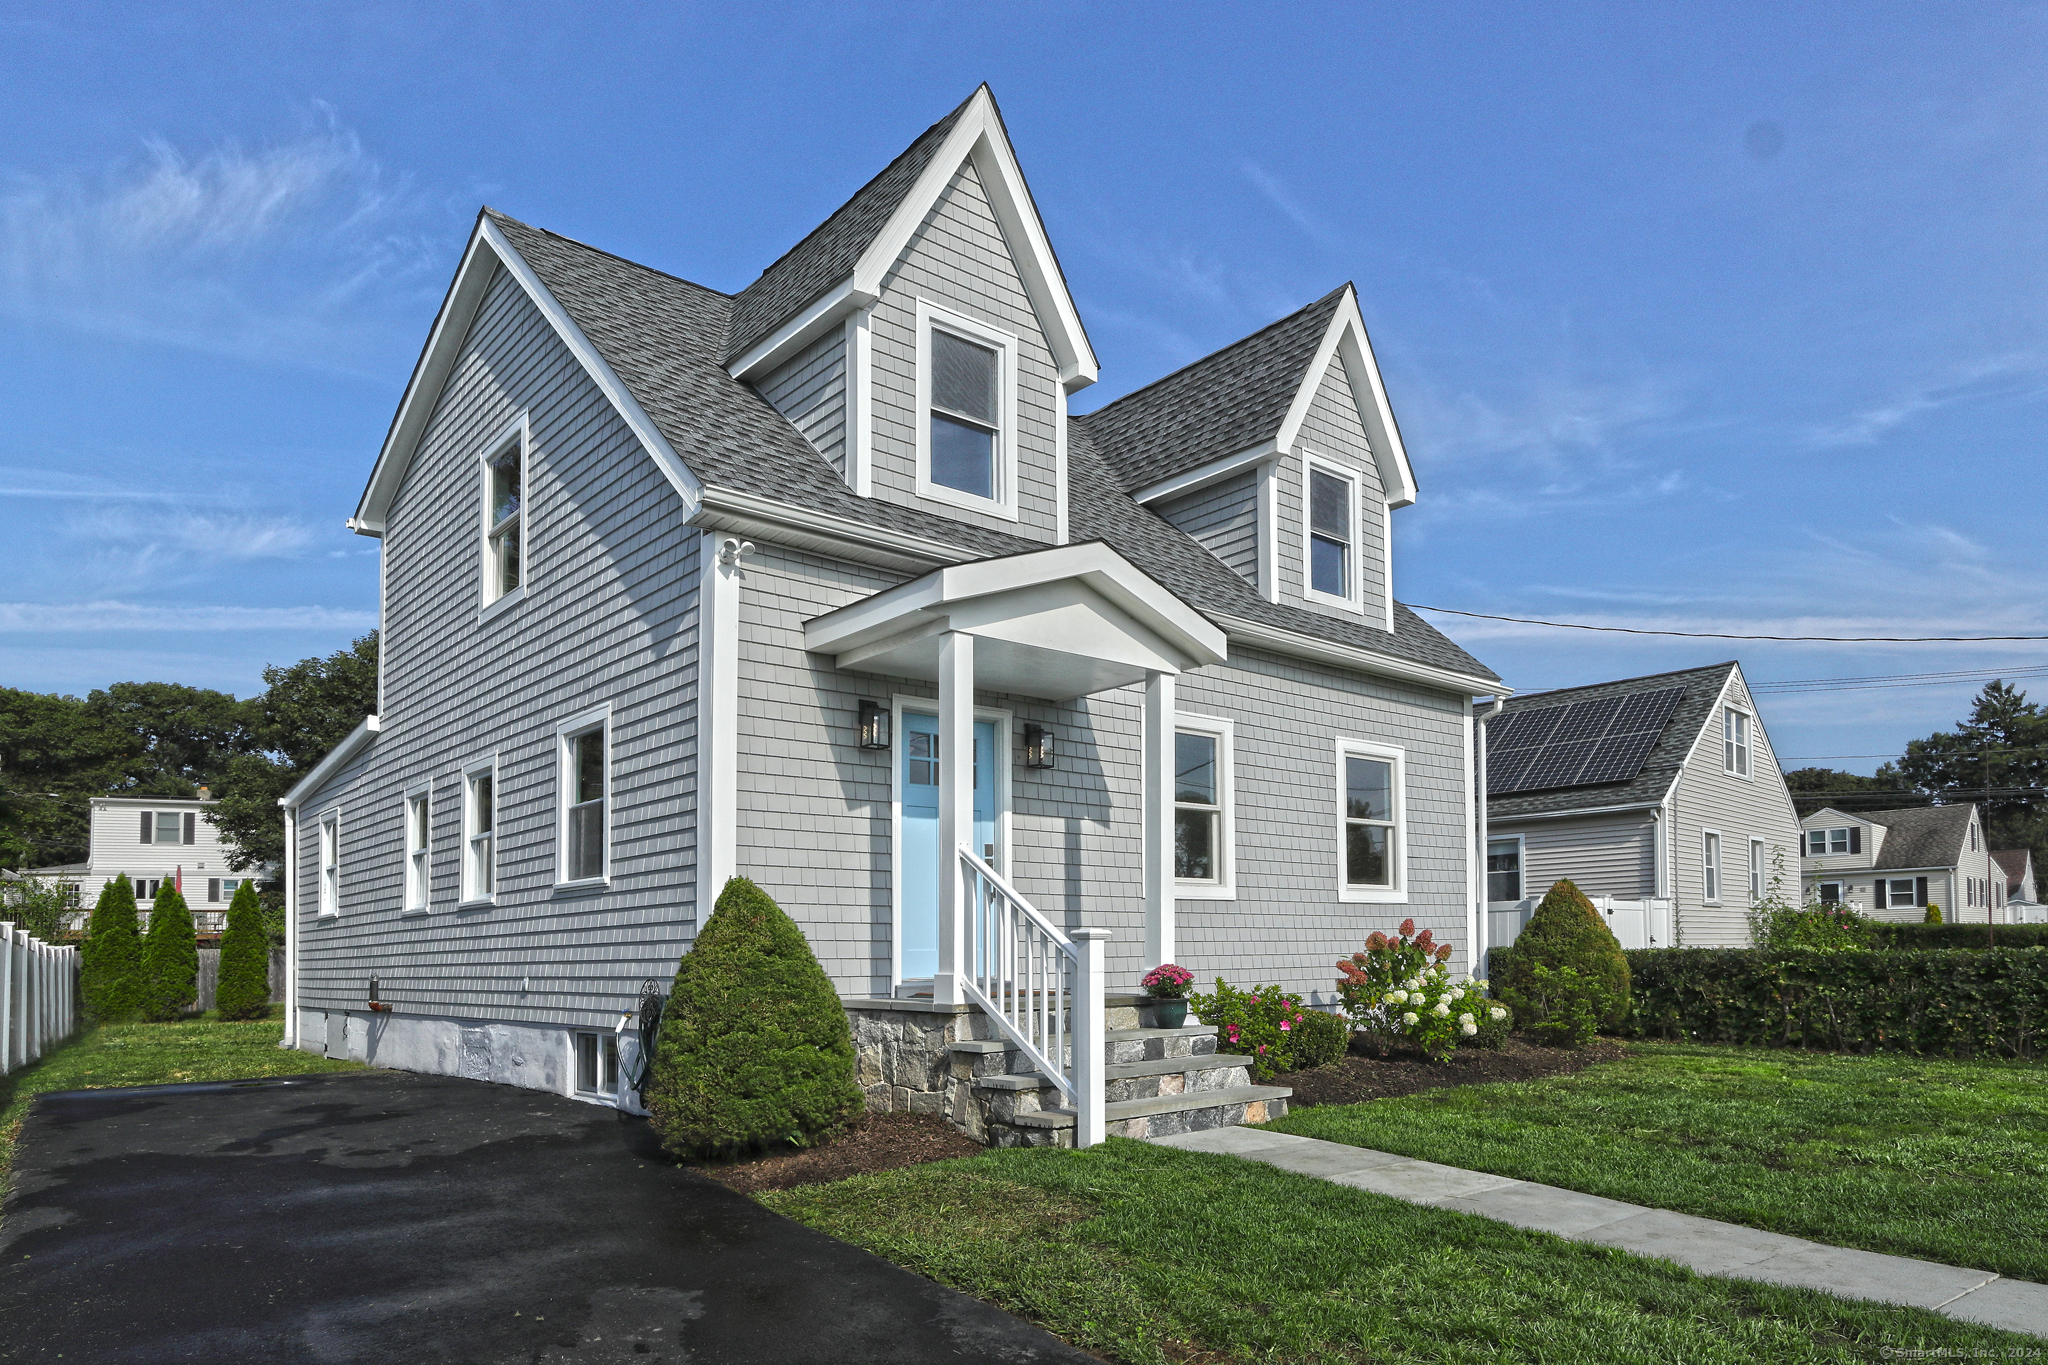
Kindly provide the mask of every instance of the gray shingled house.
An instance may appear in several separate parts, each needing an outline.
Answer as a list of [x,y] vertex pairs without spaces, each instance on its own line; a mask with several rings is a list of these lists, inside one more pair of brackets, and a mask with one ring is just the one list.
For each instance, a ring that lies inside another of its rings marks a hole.
[[647,980],[665,984],[729,876],[752,877],[795,916],[847,1001],[871,1104],[939,1112],[991,1142],[1060,1141],[1239,1121],[1285,1102],[1200,1032],[1145,1028],[1129,995],[1156,963],[1319,994],[1367,934],[1413,916],[1469,960],[1478,930],[1473,701],[1500,691],[1495,675],[1392,598],[1390,518],[1417,490],[1349,285],[1227,348],[1083,417],[1067,410],[1098,364],[987,88],[950,113],[744,290],[725,294],[484,210],[349,525],[382,541],[383,637],[378,712],[289,794],[290,1042],[298,1047],[623,1103],[634,1050],[617,1025]]
[[1802,865],[1807,900],[1851,906],[1881,920],[1920,923],[1930,902],[1940,906],[1946,922],[2009,923],[2020,921],[2011,904],[2007,872],[1990,849],[1976,804],[1956,804],[1848,813],[1826,806],[1802,820],[1805,844]]
[[1799,897],[1801,835],[1796,809],[1737,662],[1514,697],[1485,725],[1490,947],[1510,941],[1553,881],[1568,877],[1595,899],[1626,947],[1748,946],[1748,913],[1778,875],[1787,902]]

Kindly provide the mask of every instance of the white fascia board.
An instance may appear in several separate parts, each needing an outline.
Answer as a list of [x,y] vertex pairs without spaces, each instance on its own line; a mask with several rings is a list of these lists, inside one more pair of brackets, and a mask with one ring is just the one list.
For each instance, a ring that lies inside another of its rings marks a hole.
[[702,503],[702,486],[620,378],[488,216],[481,219],[411,381],[350,529],[362,534],[382,536],[388,509],[423,434],[496,265],[501,266],[517,281],[599,389],[603,392],[686,505],[686,516],[695,514]]
[[1070,393],[1096,381],[1100,369],[988,88],[979,88],[918,180],[854,266],[851,285],[854,292],[879,297],[884,282],[963,162],[971,159],[1007,241],[1012,245],[1019,274],[1038,311],[1063,386]]
[[983,552],[732,489],[706,486],[696,524],[751,531],[756,526],[787,528],[835,545],[882,552],[893,562],[924,566],[957,563],[980,557]]
[[1347,286],[1303,382],[1279,431],[1278,446],[1291,451],[1333,357],[1341,355],[1374,457],[1388,508],[1398,508],[1414,504],[1417,494],[1416,481],[1367,335],[1354,288]]
[[1513,690],[1496,681],[1387,657],[1380,654],[1226,614],[1217,614],[1213,618],[1233,641],[1298,657],[1408,682],[1418,683],[1472,696],[1489,695],[1510,696]]
[[366,717],[349,735],[336,746],[279,800],[279,806],[295,810],[305,798],[315,793],[380,733],[381,725],[379,716],[371,715]]
[[[1592,807],[1574,808],[1558,811],[1503,815],[1494,814],[1489,808],[1488,814],[1489,827],[1526,821],[1569,818],[1612,813],[1625,813],[1638,811],[1655,812],[1662,808],[1662,801],[1649,801]],[[1493,799],[1489,797],[1489,807]]]
[[1278,441],[1268,440],[1246,450],[1226,456],[1197,468],[1145,487],[1130,496],[1141,505],[1198,490],[1276,457],[1280,448]]
[[876,297],[856,290],[849,275],[727,368],[736,379],[748,380],[780,363],[835,327],[843,326],[846,316],[876,303]]

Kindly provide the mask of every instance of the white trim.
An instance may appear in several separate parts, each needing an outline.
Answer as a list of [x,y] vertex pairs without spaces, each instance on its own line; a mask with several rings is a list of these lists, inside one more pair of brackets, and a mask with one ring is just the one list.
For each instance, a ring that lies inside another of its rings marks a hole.
[[[915,491],[918,497],[1012,521],[1018,520],[1018,337],[919,296],[915,302],[914,428],[916,439]],[[931,477],[930,425],[932,418],[930,339],[934,327],[995,350],[998,360],[998,402],[993,499],[983,497],[934,482]]]
[[[1276,437],[1281,450],[1292,450],[1333,358],[1342,355],[1347,376],[1380,476],[1381,486],[1390,507],[1404,507],[1416,501],[1417,486],[1362,319],[1355,290],[1348,285]],[[1369,401],[1359,402],[1361,390]]]
[[[1354,468],[1322,455],[1303,451],[1300,493],[1301,525],[1302,594],[1306,602],[1363,613],[1361,549],[1361,513],[1363,480]],[[1330,594],[1313,586],[1313,544],[1316,534],[1312,528],[1312,479],[1318,473],[1339,480],[1348,487],[1347,508],[1348,543],[1345,547],[1345,594]]]
[[1260,465],[1256,483],[1258,539],[1257,590],[1267,601],[1277,604],[1280,600],[1279,541],[1279,518],[1278,514],[1280,469],[1278,461],[1266,461]]
[[1224,630],[1230,640],[1333,666],[1464,693],[1512,696],[1513,690],[1496,681],[1421,664],[1413,663],[1224,613],[1211,613],[1209,618]]
[[1268,440],[1245,450],[1217,459],[1197,468],[1144,487],[1131,495],[1133,501],[1143,504],[1198,490],[1231,477],[1248,468],[1274,461],[1280,451],[1276,441]]
[[744,575],[735,552],[731,565],[724,562],[723,546],[736,543],[709,533],[701,538],[700,557],[696,805],[699,819],[696,882],[698,925],[708,920],[727,880],[737,873],[738,675],[740,596]]
[[[615,774],[612,738],[612,713],[609,701],[585,710],[557,724],[555,731],[556,791],[555,890],[608,886],[611,880]],[[575,776],[570,754],[575,740],[592,733],[602,733],[604,770],[602,871],[596,876],[579,878],[565,876],[570,835],[569,822]]]
[[1464,820],[1464,863],[1466,871],[1466,971],[1469,976],[1479,976],[1482,970],[1480,921],[1484,915],[1483,857],[1478,841],[1479,790],[1475,757],[1475,736],[1478,732],[1473,705],[1476,698],[1461,707],[1461,773]]
[[[1217,747],[1218,838],[1215,852],[1217,877],[1209,881],[1195,881],[1174,877],[1174,897],[1181,900],[1236,901],[1235,811],[1234,762],[1235,726],[1233,720],[1177,710],[1174,716],[1174,731],[1185,730],[1213,737]],[[1176,788],[1171,805],[1177,813],[1180,806]]]
[[[1728,700],[1725,691],[1721,699],[1721,718],[1723,722],[1719,738],[1721,751],[1723,775],[1754,782],[1756,771],[1756,724],[1754,710]],[[1736,746],[1747,772],[1734,767],[1728,752],[1729,742],[1727,734],[1728,717],[1731,713],[1743,718],[1741,729],[1744,739]]]
[[1068,442],[1068,421],[1069,396],[1064,388],[1056,386],[1054,423],[1055,445],[1054,478],[1055,490],[1055,544],[1062,546],[1071,543],[1069,505]]
[[[425,913],[431,909],[432,868],[432,781],[422,781],[407,788],[402,797],[403,827],[402,852],[404,857],[402,913],[411,914]],[[418,827],[415,823],[416,807],[424,809],[425,841],[415,848],[413,840]]]
[[[479,562],[480,586],[479,621],[496,616],[496,607],[507,607],[525,597],[532,566],[531,518],[527,514],[533,501],[529,413],[523,411],[482,448],[476,462],[479,478]],[[502,580],[491,543],[494,526],[492,521],[493,465],[498,458],[516,446],[519,458],[519,509],[515,515],[519,542],[519,581],[513,588],[500,591],[498,585]]]
[[363,721],[280,799],[280,805],[295,808],[326,784],[338,770],[350,761],[380,733],[382,723],[377,715],[365,716]]
[[715,487],[706,489],[701,525],[748,534],[762,534],[761,527],[778,532],[778,538],[800,549],[819,549],[853,558],[890,567],[923,569],[935,565],[957,564],[983,557],[981,553],[970,549],[735,490]]
[[[1336,824],[1335,875],[1339,902],[1405,904],[1409,896],[1407,884],[1405,749],[1339,735],[1335,740],[1334,791]],[[1391,865],[1391,884],[1386,887],[1359,887],[1348,883],[1347,853],[1348,837],[1348,775],[1344,760],[1354,756],[1390,762],[1391,766],[1392,827],[1387,844]]]
[[298,810],[279,800],[285,824],[284,859],[285,935],[285,1004],[286,1016],[285,1025],[286,1043],[297,1050],[302,1042],[298,1011],[299,890],[297,883],[299,856],[297,847],[298,833]]
[[340,913],[341,892],[341,806],[335,805],[319,813],[316,826],[318,857],[318,872],[316,914],[324,918],[334,918]]
[[872,309],[862,308],[847,318],[846,395],[847,400],[845,451],[847,483],[858,497],[872,496],[873,441]]
[[1395,630],[1395,611],[1393,553],[1394,540],[1391,514],[1394,509],[1392,504],[1382,499],[1381,538],[1382,593],[1385,628],[1391,635]]
[[[902,939],[902,886],[899,862],[904,845],[902,811],[904,747],[908,742],[903,720],[906,710],[938,719],[938,699],[892,692],[889,701],[891,716],[891,745],[887,752],[890,774],[890,852],[886,861],[890,884],[890,991],[903,981],[901,957]],[[1011,754],[1015,713],[1006,709],[975,706],[974,721],[993,721],[996,725],[995,824],[997,840],[996,856],[984,860],[1007,878],[1010,866],[1013,764]],[[944,914],[943,896],[939,910]]]
[[1489,821],[1495,824],[1512,824],[1530,820],[1538,820],[1572,818],[1593,814],[1622,813],[1635,811],[1656,812],[1662,809],[1664,802],[1660,800],[1532,813],[1500,814],[1489,812]]
[[1725,841],[1719,828],[1702,827],[1702,904],[1707,905],[1721,905],[1726,899]]
[[851,276],[843,278],[729,366],[727,372],[737,379],[749,380],[805,347],[853,312],[871,306],[878,296],[856,292]]
[[[459,854],[458,909],[495,905],[498,893],[498,867],[502,828],[502,801],[498,778],[498,754],[492,754],[466,763],[461,770],[461,813]],[[491,785],[492,824],[488,835],[489,843],[488,865],[485,869],[491,888],[479,894],[474,858],[474,845],[479,836],[476,826],[476,779],[487,776]]]
[[694,516],[702,504],[702,486],[622,381],[488,216],[481,215],[406,391],[349,528],[363,535],[383,536],[390,505],[411,462],[496,267],[501,266],[518,282],[569,350],[616,409],[685,504],[685,516]]
[[1767,847],[1766,840],[1753,836],[1748,841],[1749,863],[1749,879],[1748,892],[1750,903],[1755,904],[1761,901],[1767,893],[1766,867]]

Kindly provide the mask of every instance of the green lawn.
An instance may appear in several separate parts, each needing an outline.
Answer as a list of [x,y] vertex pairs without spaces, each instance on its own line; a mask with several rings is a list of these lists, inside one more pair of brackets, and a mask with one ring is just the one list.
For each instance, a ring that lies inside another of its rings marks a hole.
[[780,1212],[1040,1323],[1071,1342],[1122,1362],[1567,1362],[1594,1361],[1727,1363],[1882,1360],[1888,1351],[2002,1352],[2038,1343],[1914,1310],[1846,1302],[1808,1291],[1697,1277],[1676,1267],[1442,1210],[1420,1207],[1245,1161],[1115,1139],[1090,1151],[1009,1150],[758,1196]]
[[16,1136],[33,1095],[52,1091],[253,1078],[302,1073],[361,1069],[357,1063],[333,1061],[313,1054],[278,1049],[283,1027],[278,1020],[223,1022],[210,1013],[188,1021],[107,1025],[85,1031],[32,1065],[0,1078],[0,1189],[5,1187]]
[[1302,1109],[1273,1124],[1273,1128],[1844,1245],[1975,1267],[2034,1281],[2048,1280],[2048,1208],[2040,1196],[2048,1173],[2048,1066],[2017,1062],[1846,1056],[1689,1045],[1631,1044],[1629,1058],[1568,1077],[1440,1090],[1362,1104]]

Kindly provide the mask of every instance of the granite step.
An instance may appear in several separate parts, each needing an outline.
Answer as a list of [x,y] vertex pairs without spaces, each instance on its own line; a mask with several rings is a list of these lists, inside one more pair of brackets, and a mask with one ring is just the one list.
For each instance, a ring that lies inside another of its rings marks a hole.
[[[1233,1125],[1244,1122],[1263,1122],[1284,1113],[1284,1103],[1293,1093],[1288,1087],[1250,1085],[1116,1102],[1105,1104],[1105,1123],[1112,1136],[1148,1137],[1146,1131],[1126,1131],[1138,1120],[1148,1121],[1139,1128],[1158,1127],[1149,1120],[1187,1117],[1178,1123],[1163,1125],[1173,1131],[1188,1131]],[[1016,1114],[1010,1121],[1018,1127],[1054,1130],[1072,1129],[1076,1120],[1072,1108],[1044,1108]],[[1229,1112],[1258,1105],[1257,1118]]]
[[[1182,1075],[1193,1072],[1233,1068],[1249,1068],[1255,1059],[1247,1055],[1206,1054],[1191,1057],[1157,1059],[1105,1066],[1105,1081],[1123,1080],[1149,1076]],[[974,1078],[974,1086],[980,1089],[1020,1090],[1050,1088],[1055,1083],[1036,1070],[1023,1072],[991,1074]]]

